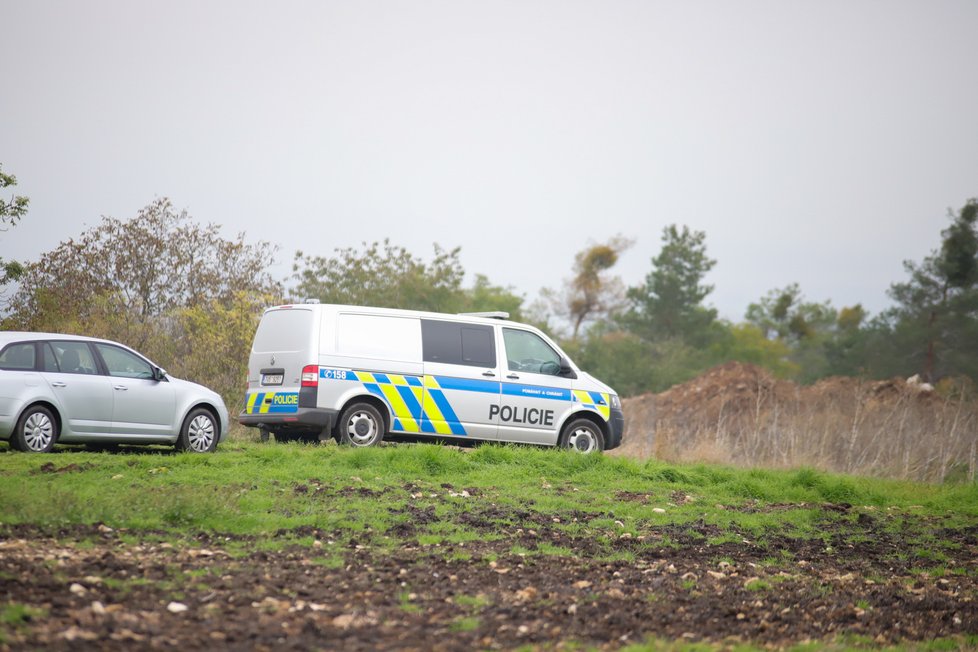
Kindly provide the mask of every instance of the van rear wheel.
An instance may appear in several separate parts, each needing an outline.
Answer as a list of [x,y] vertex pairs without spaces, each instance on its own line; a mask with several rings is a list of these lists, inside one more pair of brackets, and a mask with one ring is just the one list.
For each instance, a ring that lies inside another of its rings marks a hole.
[[340,443],[357,447],[364,447],[377,445],[381,442],[385,433],[385,424],[381,413],[371,403],[353,403],[345,409],[338,423]]
[[582,418],[572,421],[564,430],[560,438],[559,447],[572,450],[582,453],[595,453],[603,451],[605,446],[603,434],[598,426],[589,419]]

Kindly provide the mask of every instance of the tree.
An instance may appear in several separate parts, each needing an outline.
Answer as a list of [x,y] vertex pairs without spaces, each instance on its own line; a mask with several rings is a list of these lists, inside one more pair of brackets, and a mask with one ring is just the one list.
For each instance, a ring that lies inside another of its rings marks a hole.
[[514,294],[512,287],[504,287],[491,284],[487,276],[480,274],[476,274],[472,287],[464,291],[462,310],[466,312],[479,312],[502,311],[508,313],[511,319],[517,321],[523,321],[522,309],[523,297]]
[[746,313],[747,323],[761,331],[765,338],[782,344],[786,353],[786,361],[797,371],[792,375],[802,382],[811,382],[828,375],[868,374],[869,369],[864,348],[870,340],[862,328],[868,315],[860,304],[836,310],[829,301],[819,302],[806,301],[797,282],[780,289],[773,289],[757,303],[750,304]]
[[[559,292],[546,288],[541,291],[544,306],[538,307],[537,313],[544,313],[548,308],[569,323],[571,330],[570,341],[577,342],[585,325],[608,317],[622,308],[624,304],[624,287],[620,279],[610,273],[610,269],[616,264],[621,254],[632,245],[633,241],[620,235],[612,238],[606,243],[593,244],[574,255],[573,276],[565,281],[563,291]],[[547,322],[547,315],[538,314],[537,321]]]
[[653,269],[647,274],[644,285],[629,288],[627,296],[632,305],[623,321],[629,329],[649,341],[668,339],[679,339],[693,346],[701,346],[708,343],[716,317],[716,310],[703,306],[703,301],[713,291],[713,286],[702,282],[717,261],[708,257],[705,244],[706,232],[690,230],[687,226],[668,225],[663,231],[662,239],[663,245],[658,255],[651,260]]
[[943,230],[940,250],[933,252],[920,264],[905,260],[904,266],[911,279],[891,285],[889,295],[898,303],[886,316],[896,335],[906,341],[911,354],[907,362],[921,372],[925,379],[934,380],[942,375],[958,373],[978,374],[978,264],[978,199],[969,199],[956,215],[949,209],[950,226]]
[[355,248],[337,248],[333,257],[307,255],[300,251],[296,252],[293,267],[293,279],[298,282],[292,292],[296,300],[314,299],[324,303],[360,305],[452,313],[463,312],[506,311],[515,319],[519,318],[522,299],[509,288],[493,285],[485,275],[477,274],[471,288],[463,288],[465,272],[459,259],[460,247],[447,251],[434,243],[434,257],[428,263],[386,239],[382,242],[362,243],[362,251]]
[[[281,300],[282,288],[266,271],[275,250],[269,243],[246,244],[242,233],[234,241],[221,238],[218,225],[199,226],[185,211],[176,212],[168,198],[155,200],[129,221],[106,217],[98,225],[26,265],[3,327],[78,333],[120,341],[138,349],[179,376],[180,369],[194,369],[191,379],[208,384],[227,397],[241,391],[241,375],[236,375],[233,386],[219,374],[220,366],[195,366],[190,358],[211,349],[225,351],[227,360],[247,360],[249,345],[262,307]],[[201,319],[224,325],[207,334],[210,339],[194,339],[202,330]],[[235,343],[229,348],[216,345],[214,337]],[[247,325],[234,321],[244,315]]]
[[353,248],[337,248],[334,257],[310,256],[296,251],[293,267],[293,278],[298,282],[292,294],[300,299],[315,299],[324,303],[353,304],[406,309],[455,312],[464,304],[464,292],[462,286],[464,271],[459,260],[459,247],[446,252],[438,244],[434,245],[434,257],[429,264],[414,256],[403,247],[393,245],[386,238],[383,242],[363,243],[363,252]]
[[836,321],[838,314],[829,301],[821,303],[805,301],[798,283],[793,283],[782,289],[773,289],[757,303],[749,304],[746,314],[746,320],[760,329],[766,337],[793,344],[816,339],[820,333],[824,333],[832,328]]
[[[15,225],[27,214],[29,199],[23,196],[11,195],[9,202],[0,196],[0,232],[5,232]],[[23,272],[23,266],[16,261],[5,261],[0,258],[0,287],[18,279]],[[15,176],[3,173],[0,163],[0,190],[15,186],[17,181]]]

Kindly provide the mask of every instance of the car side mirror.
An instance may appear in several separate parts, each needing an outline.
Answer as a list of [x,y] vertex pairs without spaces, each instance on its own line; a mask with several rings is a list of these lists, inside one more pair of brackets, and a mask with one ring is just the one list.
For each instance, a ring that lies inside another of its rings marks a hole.
[[158,381],[164,381],[166,378],[166,371],[160,367],[153,366],[153,380]]
[[559,362],[560,368],[559,375],[566,378],[576,379],[577,375],[572,368],[569,361],[565,357],[561,356]]

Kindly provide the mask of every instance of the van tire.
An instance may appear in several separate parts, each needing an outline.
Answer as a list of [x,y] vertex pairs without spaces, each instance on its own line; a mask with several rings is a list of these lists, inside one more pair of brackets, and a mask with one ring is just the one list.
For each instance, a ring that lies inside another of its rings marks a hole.
[[604,436],[599,426],[589,419],[579,418],[569,423],[563,430],[558,445],[562,448],[576,451],[583,454],[603,452],[605,445]]
[[356,447],[377,446],[383,439],[385,432],[385,423],[383,417],[377,408],[367,402],[358,402],[350,405],[344,410],[337,425],[339,437],[339,443]]

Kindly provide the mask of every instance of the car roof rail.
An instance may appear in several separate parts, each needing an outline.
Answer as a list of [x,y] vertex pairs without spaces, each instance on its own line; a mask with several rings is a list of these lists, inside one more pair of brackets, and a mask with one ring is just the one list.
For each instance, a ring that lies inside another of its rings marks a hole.
[[502,320],[507,320],[510,318],[510,314],[505,311],[490,311],[488,312],[471,312],[457,313],[461,316],[466,316],[486,318]]

